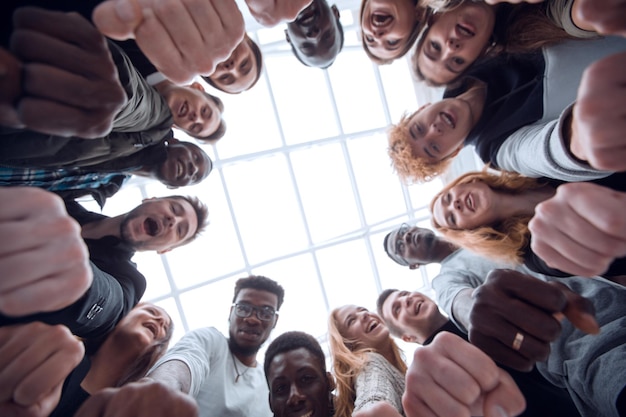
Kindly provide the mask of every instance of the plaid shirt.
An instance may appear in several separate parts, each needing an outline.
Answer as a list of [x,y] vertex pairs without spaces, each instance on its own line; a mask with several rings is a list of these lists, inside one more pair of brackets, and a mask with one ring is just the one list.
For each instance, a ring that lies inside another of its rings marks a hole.
[[60,169],[39,169],[17,168],[4,167],[0,166],[0,186],[32,186],[41,188],[51,191],[84,190],[95,190],[111,182],[112,180],[121,176],[125,177],[124,182],[130,178],[131,174],[118,173],[91,172],[85,169],[78,168]]

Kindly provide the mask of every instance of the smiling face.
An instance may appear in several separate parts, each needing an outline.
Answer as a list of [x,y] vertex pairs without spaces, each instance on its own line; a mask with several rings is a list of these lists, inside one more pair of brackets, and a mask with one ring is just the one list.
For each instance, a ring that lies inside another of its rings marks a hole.
[[443,192],[436,199],[433,206],[433,219],[440,226],[458,230],[470,230],[478,227],[491,225],[500,220],[496,206],[498,195],[488,185],[481,181],[476,180],[472,182],[462,184],[458,184]]
[[366,0],[362,6],[361,28],[364,44],[371,54],[383,60],[398,59],[404,50],[405,51],[414,29],[419,22],[415,4],[412,0]]
[[167,146],[167,158],[158,168],[156,172],[157,179],[166,185],[173,188],[197,184],[206,178],[212,170],[212,161],[204,151],[196,145],[188,142],[175,142]]
[[217,65],[216,70],[208,77],[216,88],[228,93],[235,94],[239,93],[248,89],[253,85],[257,78],[258,66],[259,64],[256,59],[249,42],[253,42],[249,38],[245,37],[231,54],[229,58]]
[[[403,340],[408,341],[415,341],[416,335],[423,333],[429,333],[441,315],[435,302],[431,299],[420,292],[399,291],[395,291],[388,296],[383,304],[382,309],[382,314],[389,323],[403,332]],[[422,343],[423,341],[421,336],[417,336],[418,342]]]
[[421,46],[417,51],[417,66],[425,79],[436,85],[444,85],[454,80],[480,56],[485,52],[494,28],[495,18],[494,8],[482,2],[466,2],[449,12],[434,15],[428,31],[421,42]]
[[302,62],[309,66],[322,68],[326,68],[332,64],[342,48],[343,40],[343,34],[340,28],[339,12],[336,6],[330,7],[325,0],[314,0],[310,5],[301,11],[293,22],[289,22],[285,31],[287,41],[292,45],[294,53]]
[[464,145],[464,141],[473,126],[473,113],[469,102],[458,98],[449,98],[425,106],[410,117],[407,125],[410,145],[414,157],[423,159],[430,163],[434,163],[456,155]]
[[437,243],[439,238],[429,229],[417,227],[403,227],[392,231],[387,239],[387,244],[386,249],[388,253],[405,261],[413,269],[419,265],[428,264],[438,258]]
[[187,87],[173,86],[168,93],[167,98],[168,105],[173,115],[175,126],[181,129],[191,135],[200,138],[209,136],[216,131],[221,121],[222,114],[216,103],[204,93],[204,89],[201,84],[195,82]]
[[278,354],[271,361],[268,373],[269,395],[270,407],[276,417],[294,417],[298,416],[319,417],[327,417],[331,415],[329,408],[329,395],[332,389],[329,381],[330,375],[324,372],[324,368],[317,357],[305,348],[301,347],[293,350]]
[[198,220],[194,208],[187,200],[176,198],[165,197],[144,200],[141,205],[124,215],[120,227],[121,239],[138,251],[155,250],[159,253],[163,253],[183,244],[195,234],[198,226]]
[[366,308],[353,305],[346,305],[336,310],[335,317],[337,324],[337,328],[344,339],[351,340],[355,347],[362,348],[384,349],[388,344],[390,340],[389,331],[377,314],[368,311]]
[[[246,356],[255,354],[261,346],[268,338],[277,321],[277,316],[268,321],[260,320],[257,316],[257,312],[253,311],[251,315],[245,318],[239,317],[235,314],[235,308],[231,307],[229,322],[229,333],[231,349],[235,353],[241,353]],[[259,308],[268,307],[276,311],[278,308],[278,296],[272,292],[248,288],[240,290],[234,302],[236,304],[245,304]]]
[[171,319],[165,310],[152,304],[145,303],[138,305],[134,308],[118,323],[113,332],[117,338],[124,338],[126,347],[137,346],[140,351],[158,342],[167,338],[171,324]]

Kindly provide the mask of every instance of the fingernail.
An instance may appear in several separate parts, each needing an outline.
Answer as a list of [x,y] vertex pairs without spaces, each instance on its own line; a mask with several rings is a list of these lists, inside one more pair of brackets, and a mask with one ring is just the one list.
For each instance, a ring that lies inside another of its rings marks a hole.
[[122,0],[117,2],[115,6],[115,10],[117,14],[120,19],[126,22],[133,22],[138,20],[139,16],[137,16],[135,8],[132,1],[128,0]]
[[491,415],[495,417],[510,417],[506,411],[500,406],[498,405],[496,405],[492,407],[492,411]]

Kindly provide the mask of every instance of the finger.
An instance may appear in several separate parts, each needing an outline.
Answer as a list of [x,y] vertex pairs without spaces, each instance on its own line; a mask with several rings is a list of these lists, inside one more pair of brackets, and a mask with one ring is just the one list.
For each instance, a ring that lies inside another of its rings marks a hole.
[[509,374],[500,368],[499,372],[501,376],[500,382],[494,390],[486,393],[483,405],[485,417],[501,417],[502,415],[513,416],[521,414],[526,409],[526,402],[523,395]]
[[[58,195],[35,187],[0,187],[0,214],[0,222],[26,220],[30,221],[37,218],[42,217],[67,216],[64,202]],[[1,244],[7,239],[0,239]]]
[[92,16],[92,20],[101,33],[113,39],[122,40],[133,38],[135,30],[143,20],[143,12],[138,0],[108,0],[98,5],[94,10]]
[[80,77],[91,78],[95,77],[110,80],[117,80],[117,70],[114,65],[106,44],[98,50],[85,50],[72,43],[65,42],[35,31],[22,30],[13,34],[11,41],[11,49],[22,61],[48,65],[75,75],[77,80],[81,81]]
[[593,303],[588,299],[577,294],[561,282],[552,282],[549,284],[559,287],[564,293],[567,299],[567,305],[563,312],[564,315],[574,326],[588,334],[596,334],[600,332],[600,328],[595,318],[595,309]]
[[437,414],[434,413],[422,399],[414,396],[409,392],[409,388],[408,387],[403,396],[402,402],[404,411],[406,417],[437,417]]
[[537,361],[545,360],[549,355],[550,351],[550,347],[549,343],[541,342],[529,335],[525,336],[521,347],[517,350],[513,349],[513,342],[515,339],[516,332],[506,334],[510,336],[505,343],[500,340],[503,336],[495,337],[478,332],[471,331],[469,335],[470,342],[485,352],[495,361],[520,371],[527,372],[531,370]]
[[14,29],[13,36],[23,30],[32,31],[40,33],[64,42],[74,43],[77,47],[96,52],[106,50],[107,46],[106,40],[90,22],[78,13],[67,13],[41,9],[27,6],[17,9],[13,15]]

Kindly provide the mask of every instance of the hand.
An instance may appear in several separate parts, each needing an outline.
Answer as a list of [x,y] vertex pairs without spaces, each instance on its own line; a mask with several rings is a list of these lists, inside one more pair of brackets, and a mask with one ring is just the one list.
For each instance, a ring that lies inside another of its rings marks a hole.
[[575,0],[572,10],[572,19],[576,25],[586,30],[595,31],[600,34],[607,35],[617,35],[626,36],[626,0]]
[[413,360],[406,374],[406,388],[403,398],[403,407],[407,417],[458,416],[483,415],[487,417],[503,416],[502,410],[509,416],[519,415],[526,407],[524,398],[512,378],[479,349],[452,333],[442,332],[435,337],[430,345],[416,349]]
[[536,206],[534,216],[529,223],[532,250],[550,266],[574,275],[587,276],[602,275],[615,258],[626,256],[626,218],[623,213],[626,202],[626,193],[617,192],[599,185],[581,182],[565,184],[558,187],[555,196]]
[[29,129],[60,136],[76,136],[91,138],[104,136],[110,132],[114,118],[127,100],[126,94],[119,81],[116,67],[109,52],[106,39],[83,17],[75,13],[63,13],[28,7],[23,7],[14,12],[14,30],[11,36],[10,50],[23,64],[22,96],[16,106],[20,121]]
[[0,47],[0,125],[16,128],[22,128],[24,127],[20,120],[14,105],[21,93],[21,62],[13,55],[5,49]]
[[138,45],[155,67],[172,81],[179,84],[189,84],[195,75],[211,75],[219,63],[225,61],[244,37],[245,29],[243,17],[234,0],[108,0],[96,7],[92,16],[94,23],[102,33],[114,39],[121,40],[135,38]]
[[[550,352],[550,343],[558,337],[561,331],[561,326],[558,318],[560,313],[564,315],[578,328],[589,333],[597,333],[599,330],[594,318],[593,306],[589,301],[574,293],[562,284],[545,282],[531,276],[512,270],[495,270],[489,273],[485,282],[474,291],[473,296],[474,301],[470,310],[469,339],[471,343],[481,349],[497,362],[521,371],[530,371],[536,362],[546,360]],[[518,333],[522,338],[515,345]]]
[[37,322],[32,323],[10,326],[0,327],[0,415],[12,415],[28,417],[48,416],[58,403],[65,378],[80,362],[84,354],[83,344],[76,339],[65,326],[52,326]]
[[626,74],[623,70],[626,66],[626,51],[602,59],[592,64],[584,71],[578,91],[577,101],[574,107],[571,127],[570,150],[578,158],[589,163],[593,167],[603,170],[616,171],[626,171],[626,142],[623,135],[626,130]]
[[285,21],[290,22],[296,18],[300,11],[307,7],[313,0],[245,0],[253,17],[264,26],[271,27]]
[[493,5],[506,2],[507,3],[517,4],[522,3],[540,3],[544,1],[545,0],[485,0],[485,3]]
[[195,400],[190,396],[158,382],[142,381],[128,384],[120,388],[111,388],[102,390],[89,398],[76,413],[74,417],[172,417],[177,416],[198,417],[198,409]]
[[17,316],[58,310],[78,300],[87,290],[91,284],[92,272],[89,263],[89,254],[80,233],[80,226],[67,215],[63,201],[54,194],[32,187],[0,187],[0,270],[2,274],[0,281],[0,312],[7,315]]

